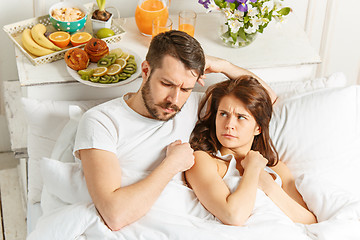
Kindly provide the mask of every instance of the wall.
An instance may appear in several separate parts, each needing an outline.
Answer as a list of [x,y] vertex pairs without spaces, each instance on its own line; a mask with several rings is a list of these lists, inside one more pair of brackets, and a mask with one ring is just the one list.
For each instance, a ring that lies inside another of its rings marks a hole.
[[[285,0],[286,4],[292,7],[293,12],[308,35],[311,42],[316,51],[318,51],[324,62],[317,67],[317,76],[325,76],[337,71],[343,71],[346,75],[351,83],[356,83],[360,84],[360,43],[360,28],[356,24],[358,25],[357,15],[360,8],[360,0]],[[12,0],[7,3],[6,6],[0,9],[0,24],[1,26],[33,17],[47,14],[49,7],[60,0]],[[13,46],[11,42],[2,30],[0,33],[0,40],[2,48],[0,58],[0,82],[6,80],[14,80],[18,79]],[[137,2],[136,0],[107,0],[107,6],[114,6],[118,8],[122,17],[129,17],[134,15]],[[192,9],[203,12],[206,11],[199,5],[197,0],[172,0],[170,10],[172,13],[176,13],[178,9]],[[3,108],[0,107],[0,152],[10,150],[10,145]],[[76,0],[82,3],[95,2],[95,0]]]

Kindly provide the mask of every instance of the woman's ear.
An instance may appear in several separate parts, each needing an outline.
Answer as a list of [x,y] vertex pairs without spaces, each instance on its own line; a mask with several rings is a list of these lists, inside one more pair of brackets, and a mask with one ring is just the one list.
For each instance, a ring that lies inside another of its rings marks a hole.
[[261,132],[261,127],[258,125],[256,125],[254,132],[254,136],[256,136],[260,134]]

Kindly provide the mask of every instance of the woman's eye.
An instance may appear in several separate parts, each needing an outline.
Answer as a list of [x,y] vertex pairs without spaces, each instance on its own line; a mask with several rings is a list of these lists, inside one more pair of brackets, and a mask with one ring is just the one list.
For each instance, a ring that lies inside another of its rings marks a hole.
[[245,119],[245,117],[243,116],[238,116],[238,119]]
[[221,112],[220,115],[221,116],[225,117],[226,115],[227,117],[227,114],[223,112]]

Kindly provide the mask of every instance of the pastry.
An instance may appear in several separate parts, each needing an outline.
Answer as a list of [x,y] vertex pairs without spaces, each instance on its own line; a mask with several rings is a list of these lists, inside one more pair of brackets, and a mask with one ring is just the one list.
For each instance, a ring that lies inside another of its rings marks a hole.
[[68,66],[74,70],[76,71],[86,69],[89,63],[89,57],[87,53],[83,50],[78,48],[73,48],[75,49],[71,49],[66,52],[64,58],[67,65]]
[[105,41],[96,38],[92,38],[85,46],[84,49],[86,53],[87,53],[89,57],[91,62],[98,62],[101,58],[109,53],[109,49]]

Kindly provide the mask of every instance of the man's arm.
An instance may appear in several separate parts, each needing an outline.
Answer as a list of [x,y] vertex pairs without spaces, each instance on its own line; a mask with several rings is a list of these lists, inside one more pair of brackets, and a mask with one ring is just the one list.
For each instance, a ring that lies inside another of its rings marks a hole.
[[[218,58],[206,55],[206,59],[205,74],[210,73],[221,73],[232,79],[238,78],[242,75],[248,75],[252,76],[257,79],[268,92],[273,104],[276,101],[277,97],[276,93],[270,88],[270,86],[257,76],[253,73],[245,69],[235,65],[223,59]],[[203,78],[201,78],[200,80],[199,78],[199,83],[203,85]]]
[[144,179],[134,184],[125,187],[121,187],[121,168],[118,160],[115,154],[107,151],[96,149],[88,149],[79,151],[80,158],[82,162],[85,178],[89,192],[98,211],[109,228],[114,231],[118,230],[127,225],[137,220],[146,214],[157,199],[167,184],[173,177],[177,173],[188,169],[193,165],[194,161],[193,151],[188,143],[181,143],[181,141],[176,141],[168,146],[166,157],[159,166]]

